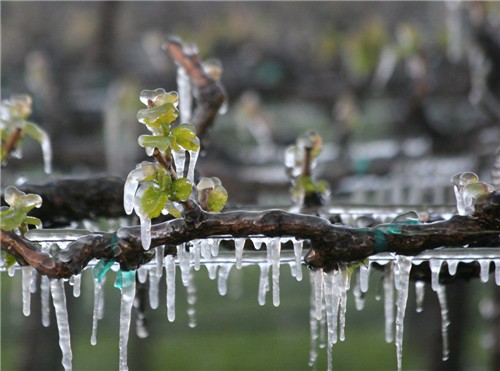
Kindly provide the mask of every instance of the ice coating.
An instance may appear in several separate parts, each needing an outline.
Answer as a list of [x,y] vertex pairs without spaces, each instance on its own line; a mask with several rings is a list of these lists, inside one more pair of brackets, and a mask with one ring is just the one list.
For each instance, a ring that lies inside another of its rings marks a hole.
[[457,203],[457,208],[459,215],[467,215],[465,208],[463,194],[463,190],[465,185],[479,181],[478,177],[475,173],[471,172],[462,172],[454,174],[451,178],[451,181],[454,186],[454,191]]
[[72,370],[72,356],[70,332],[64,287],[64,281],[62,280],[51,280],[50,284],[52,297],[54,306],[58,330],[59,336],[59,344],[62,354],[62,364],[65,370]]
[[442,360],[444,361],[448,360],[449,356],[448,328],[450,323],[448,316],[448,310],[446,294],[446,290],[444,285],[439,285],[436,292],[437,292],[438,300],[440,305],[441,319],[442,344]]
[[175,320],[175,296],[176,292],[175,279],[175,258],[171,255],[167,255],[164,259],[164,263],[166,270],[166,282],[167,290],[166,294],[167,316],[169,321],[172,322]]
[[409,278],[412,265],[412,258],[401,255],[397,255],[397,265],[399,269],[398,282],[396,285],[398,293],[397,294],[396,330],[395,339],[397,354],[397,360],[398,370],[402,369],[403,340],[404,326],[404,320],[408,296]]
[[144,179],[144,173],[142,169],[141,164],[138,164],[136,168],[129,173],[126,179],[124,187],[124,206],[125,212],[129,215],[133,213],[134,207],[134,200],[137,189],[139,185],[139,180]]
[[135,288],[136,284],[135,275],[135,271],[128,271],[126,272],[118,272],[123,275],[121,289],[120,319],[119,332],[119,344],[120,370],[124,371],[128,370],[127,357],[127,348],[131,318],[131,313],[135,297]]
[[21,267],[22,273],[22,289],[23,309],[23,313],[26,317],[30,315],[31,298],[30,287],[31,289],[32,273],[33,270],[30,265]]
[[437,291],[439,283],[439,275],[441,268],[442,262],[444,262],[440,259],[430,259],[429,264],[431,271],[431,286],[433,291]]
[[41,276],[40,286],[41,306],[41,312],[42,324],[45,328],[50,326],[50,279],[46,276]]
[[423,281],[417,281],[415,282],[416,302],[416,312],[419,313],[423,311],[423,305],[425,293],[425,282]]

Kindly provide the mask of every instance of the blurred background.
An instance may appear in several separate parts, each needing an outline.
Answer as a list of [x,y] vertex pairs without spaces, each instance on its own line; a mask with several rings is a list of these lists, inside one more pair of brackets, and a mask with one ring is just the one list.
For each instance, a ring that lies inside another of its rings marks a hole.
[[[90,177],[100,173],[124,176],[146,157],[136,140],[145,129],[136,122],[140,90],[160,88],[176,90],[176,66],[160,46],[170,34],[198,46],[201,59],[217,58],[223,67],[221,80],[228,97],[227,113],[218,116],[207,154],[197,162],[203,176],[219,176],[228,191],[230,207],[290,206],[289,182],[282,164],[284,149],[306,130],[313,129],[322,135],[325,144],[316,170],[318,176],[329,181],[332,189],[332,204],[393,205],[453,205],[454,199],[449,180],[454,172],[472,170],[489,182],[500,129],[500,2],[81,2],[1,2],[1,99],[28,92],[34,100],[32,120],[49,132],[53,147],[53,175],[42,174],[41,148],[35,142],[25,141],[22,159],[12,159],[2,171],[2,186],[15,183],[20,177],[35,183],[67,176]],[[189,329],[184,287],[178,286],[176,322],[168,323],[164,306],[148,313],[152,330],[148,339],[138,339],[133,329],[129,346],[130,369],[277,370],[308,369],[309,335],[309,281],[295,282],[282,267],[282,302],[279,308],[257,304],[258,268],[252,267],[230,274],[228,296],[218,296],[216,283],[208,280],[204,270],[197,275],[197,328]],[[423,313],[415,314],[411,293],[406,322],[403,365],[405,369],[489,369],[493,343],[490,332],[494,284],[458,284],[449,291],[450,306],[460,309],[453,315],[450,338],[460,339],[450,361],[441,363],[440,315],[435,295],[429,291]],[[20,273],[10,280],[2,274],[1,362],[3,370],[61,369],[56,327],[42,328],[37,311],[37,293],[33,296],[31,317],[24,318],[21,311]],[[334,346],[334,369],[396,369],[395,346],[384,342],[383,303],[375,299],[381,288],[381,276],[373,276],[364,311],[347,310],[346,342]],[[75,299],[68,295],[75,370],[118,369],[118,291],[109,283],[105,319],[99,323],[98,345],[90,346],[92,301],[91,274],[84,278],[82,297]],[[318,359],[318,369],[327,368],[324,348]]]

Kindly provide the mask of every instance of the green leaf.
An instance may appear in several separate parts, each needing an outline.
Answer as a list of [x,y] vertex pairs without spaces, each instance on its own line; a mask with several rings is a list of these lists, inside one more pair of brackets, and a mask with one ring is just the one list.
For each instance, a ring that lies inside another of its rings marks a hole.
[[42,221],[38,218],[30,216],[26,216],[23,222],[24,223],[30,225],[36,226],[37,228],[41,228],[42,226]]
[[15,257],[12,254],[6,253],[5,259],[6,263],[6,269],[8,269],[12,266],[17,262]]
[[164,211],[165,210],[167,210],[169,214],[170,214],[176,218],[181,218],[182,216],[181,212],[177,209],[172,201],[167,201],[165,205]]
[[158,169],[157,178],[157,183],[162,190],[166,193],[168,194],[172,185],[172,180],[170,176],[162,166],[161,165]]
[[141,208],[144,213],[151,219],[159,216],[165,204],[168,199],[168,194],[163,191],[158,185],[152,184],[145,190],[142,196],[141,201]]
[[187,150],[196,151],[199,149],[200,144],[199,140],[196,135],[196,130],[194,125],[187,123],[183,123],[172,130],[172,134],[175,138],[176,142],[182,147]]
[[162,136],[148,135],[142,135],[138,138],[138,142],[140,146],[144,147],[157,148],[161,151],[164,151],[171,146],[171,141],[169,137]]
[[208,211],[215,212],[220,212],[224,207],[227,201],[228,197],[227,191],[226,191],[224,187],[220,185],[216,185],[212,191],[211,190],[208,197],[207,208],[208,206]]
[[5,231],[10,231],[20,226],[23,222],[26,217],[26,212],[21,209],[2,207],[2,211],[0,213],[0,228]]
[[192,190],[192,185],[190,181],[188,179],[184,178],[179,178],[173,181],[170,195],[170,199],[173,201],[177,201],[178,202],[187,200],[191,194]]
[[48,136],[46,132],[37,125],[31,122],[26,122],[23,130],[25,135],[27,135],[40,143],[44,143],[43,142],[48,140]]
[[4,194],[4,198],[7,203],[12,207],[16,209],[22,209],[27,213],[34,208],[39,208],[42,204],[42,199],[39,195],[33,194],[27,194],[18,190],[15,186],[10,186],[5,189]]
[[137,116],[137,120],[142,123],[153,129],[158,130],[164,124],[171,124],[175,121],[179,114],[177,108],[171,103],[166,103],[161,105],[149,108],[139,110]]

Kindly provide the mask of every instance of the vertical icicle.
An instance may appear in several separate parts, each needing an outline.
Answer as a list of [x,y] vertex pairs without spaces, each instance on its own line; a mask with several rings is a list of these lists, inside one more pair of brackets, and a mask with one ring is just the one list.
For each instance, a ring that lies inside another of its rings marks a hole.
[[38,273],[35,269],[32,269],[32,274],[30,288],[30,293],[33,294],[37,292],[37,278],[39,274]]
[[137,271],[137,278],[138,282],[143,283],[143,284],[146,283],[148,275],[148,270],[147,266],[143,265]]
[[235,251],[236,267],[237,269],[241,269],[242,265],[242,261],[243,251],[245,243],[245,239],[243,238],[236,238],[234,239]]
[[364,294],[361,290],[361,266],[357,271],[357,277],[353,291],[353,294],[355,298],[355,305],[357,310],[359,311],[363,309],[365,303]]
[[399,281],[396,285],[398,288],[397,303],[396,326],[396,331],[395,340],[397,352],[397,358],[398,370],[402,369],[403,336],[404,332],[404,319],[408,295],[409,277],[412,265],[412,258],[401,255],[397,255],[397,263],[399,270]]
[[156,263],[156,275],[158,279],[161,278],[163,270],[164,256],[164,246],[158,246],[156,249],[156,255],[155,253]]
[[41,309],[42,325],[45,327],[49,327],[50,325],[50,280],[47,276],[43,275],[41,278],[40,287],[41,305]]
[[341,341],[345,341],[345,317],[347,306],[347,292],[350,287],[350,277],[346,264],[339,265],[340,272],[341,278],[340,276],[339,288],[340,292],[339,293],[339,330],[340,328],[339,338]]
[[322,317],[322,311],[323,293],[324,295],[323,287],[323,283],[324,273],[322,269],[320,269],[314,272],[314,273],[315,297],[316,319],[321,321]]
[[223,296],[227,294],[227,282],[230,271],[232,267],[232,264],[221,264],[218,273],[218,290],[220,295]]
[[441,268],[442,263],[442,259],[430,259],[429,263],[431,271],[431,286],[433,291],[437,291],[439,284],[439,276]]
[[184,170],[186,158],[185,150],[181,148],[179,151],[172,151],[173,158],[176,166],[176,172],[179,177],[184,177]]
[[191,243],[190,248],[190,257],[191,255],[193,262],[194,260],[194,269],[199,272],[201,265],[201,250],[200,241],[196,240]]
[[102,300],[101,294],[102,288],[102,282],[97,281],[99,280],[94,280],[94,304],[93,311],[92,330],[90,342],[92,346],[97,344],[97,328],[99,318],[99,314],[100,300]]
[[187,287],[189,283],[190,265],[190,252],[186,250],[185,245],[186,244],[182,244],[178,246],[177,247],[177,255],[179,260],[179,264],[181,272],[182,282],[185,287]]
[[72,370],[72,352],[71,347],[70,332],[64,287],[64,281],[53,279],[50,283],[53,302],[59,335],[59,344],[62,354],[62,364],[65,370]]
[[293,242],[295,259],[296,271],[295,278],[296,276],[297,281],[301,281],[302,279],[302,257],[303,241],[301,240],[294,239]]
[[175,320],[175,296],[176,292],[175,271],[175,260],[172,255],[168,255],[163,259],[165,260],[166,274],[166,287],[167,285],[166,294],[167,315],[169,321],[172,322]]
[[152,309],[157,309],[159,305],[159,278],[158,278],[156,269],[152,268],[148,271],[149,277],[149,297],[150,305]]
[[459,261],[457,260],[449,259],[451,260],[447,260],[448,270],[450,275],[452,276],[456,274],[457,268]]
[[178,65],[177,68],[177,87],[179,95],[179,107],[180,119],[181,123],[190,122],[191,118],[192,108],[192,92],[190,78],[186,71],[182,66]]
[[73,285],[73,296],[75,297],[79,297],[81,292],[81,274],[77,274],[79,275],[71,276],[74,278]]
[[384,302],[385,324],[385,339],[387,343],[391,343],[393,340],[393,334],[394,312],[394,287],[393,283],[394,279],[393,263],[388,263],[385,267],[383,284],[384,290]]
[[444,285],[439,285],[437,292],[438,299],[440,306],[441,315],[442,347],[442,360],[444,361],[448,360],[449,356],[448,328],[450,323],[448,316],[448,310],[446,294],[446,290]]
[[190,156],[189,166],[188,167],[187,178],[192,182],[194,182],[194,172],[197,160],[199,156],[199,151],[201,150],[197,149],[199,150],[193,151],[189,150],[188,152]]
[[280,303],[280,288],[279,284],[280,270],[280,257],[281,243],[279,238],[273,238],[268,248],[268,252],[270,250],[269,256],[271,260],[270,262],[272,266],[272,276],[273,298],[273,305],[277,307]]
[[258,292],[258,301],[261,306],[265,305],[266,298],[266,294],[269,290],[269,263],[259,263],[260,271],[259,289]]
[[368,290],[369,284],[370,264],[368,261],[367,265],[361,265],[358,272],[360,289],[362,293],[366,293]]
[[311,270],[310,273],[311,294],[310,299],[310,345],[309,366],[312,367],[314,366],[318,356],[318,346],[319,330],[318,321],[316,318],[316,282],[315,278],[316,276],[316,272]]
[[490,259],[481,259],[479,260],[480,268],[480,276],[481,282],[485,283],[488,282],[489,276]]
[[495,266],[495,281],[496,285],[500,285],[500,260],[494,260]]
[[419,313],[423,311],[423,305],[425,290],[425,282],[423,281],[417,281],[415,282],[416,300],[416,309],[417,313]]
[[118,278],[115,284],[121,291],[120,319],[119,336],[120,370],[124,371],[128,370],[127,357],[127,348],[131,319],[131,313],[135,297],[135,290],[136,284],[135,271],[119,271],[117,277],[121,276],[121,283],[119,283]]
[[196,311],[194,306],[196,302],[196,288],[194,280],[194,274],[190,272],[189,277],[189,282],[187,288],[187,301],[189,305],[187,312],[189,317],[189,327],[192,328],[196,327]]
[[22,291],[23,309],[23,313],[26,317],[30,315],[31,298],[30,288],[31,289],[32,274],[33,270],[31,266],[24,266],[21,268],[22,272]]

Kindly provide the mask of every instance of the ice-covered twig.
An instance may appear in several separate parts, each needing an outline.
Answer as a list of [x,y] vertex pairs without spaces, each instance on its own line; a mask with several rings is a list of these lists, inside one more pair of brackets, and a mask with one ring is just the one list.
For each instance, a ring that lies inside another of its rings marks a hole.
[[215,116],[225,101],[225,97],[222,86],[206,73],[198,57],[197,53],[193,52],[187,52],[184,47],[182,42],[176,38],[170,38],[163,46],[173,59],[175,63],[184,69],[189,77],[193,88],[193,93],[196,103],[196,107],[191,120],[197,130],[197,134],[201,142],[201,151],[206,150],[209,142],[209,133],[214,122]]

